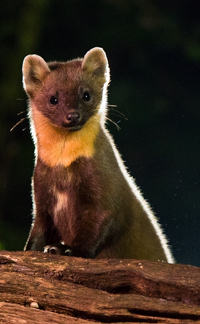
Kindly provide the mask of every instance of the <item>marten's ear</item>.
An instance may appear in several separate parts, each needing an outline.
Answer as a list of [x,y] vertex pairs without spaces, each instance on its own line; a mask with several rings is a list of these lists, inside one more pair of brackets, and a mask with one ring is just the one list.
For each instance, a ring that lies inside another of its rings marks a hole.
[[103,49],[99,47],[95,47],[87,52],[83,58],[82,67],[81,67],[84,72],[88,72],[99,77],[104,77],[105,79],[105,81],[109,82],[109,72],[108,61],[106,55],[106,54]]
[[42,57],[41,57],[37,55],[29,55],[24,58],[22,69],[23,75],[23,86],[25,91],[30,94],[34,90],[37,85],[41,83],[44,78],[50,71],[50,70],[47,64]]

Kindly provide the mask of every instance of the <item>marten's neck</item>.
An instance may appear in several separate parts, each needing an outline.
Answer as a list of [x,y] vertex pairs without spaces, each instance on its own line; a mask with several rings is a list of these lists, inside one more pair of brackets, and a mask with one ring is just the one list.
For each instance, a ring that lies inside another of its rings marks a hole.
[[92,157],[95,152],[95,140],[101,126],[101,119],[100,115],[96,115],[90,118],[86,123],[81,130],[71,132],[52,125],[47,117],[46,117],[33,106],[31,110],[32,128],[32,134],[34,138],[36,145],[36,155],[48,166],[53,167],[57,165],[62,165],[65,167],[67,167],[78,158],[82,156],[88,157]]

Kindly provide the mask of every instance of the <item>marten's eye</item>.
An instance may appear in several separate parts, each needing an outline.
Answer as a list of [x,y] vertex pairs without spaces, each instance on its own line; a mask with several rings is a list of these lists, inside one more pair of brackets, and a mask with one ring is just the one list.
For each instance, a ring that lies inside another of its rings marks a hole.
[[88,91],[84,91],[82,97],[83,100],[86,101],[90,101],[91,97],[90,98],[90,93]]
[[50,104],[53,105],[57,105],[58,104],[58,100],[56,96],[51,96],[50,100]]

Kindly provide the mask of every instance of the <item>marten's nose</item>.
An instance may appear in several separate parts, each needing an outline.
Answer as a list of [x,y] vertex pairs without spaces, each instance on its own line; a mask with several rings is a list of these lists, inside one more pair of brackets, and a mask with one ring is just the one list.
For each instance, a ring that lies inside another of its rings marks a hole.
[[77,112],[72,112],[68,114],[66,118],[68,123],[71,124],[75,124],[79,122],[80,118],[80,114]]

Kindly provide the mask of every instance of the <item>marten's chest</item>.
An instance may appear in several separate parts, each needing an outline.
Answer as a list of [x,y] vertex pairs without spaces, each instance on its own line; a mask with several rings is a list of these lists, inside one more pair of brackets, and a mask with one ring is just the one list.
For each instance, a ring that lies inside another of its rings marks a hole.
[[93,159],[83,157],[78,159],[69,167],[58,166],[53,168],[46,166],[39,158],[38,160],[35,169],[33,181],[35,199],[37,207],[43,210],[45,210],[55,218],[62,217],[61,215],[68,213],[76,215],[80,214],[83,209],[96,204],[101,200],[102,187],[99,173],[96,167]]

